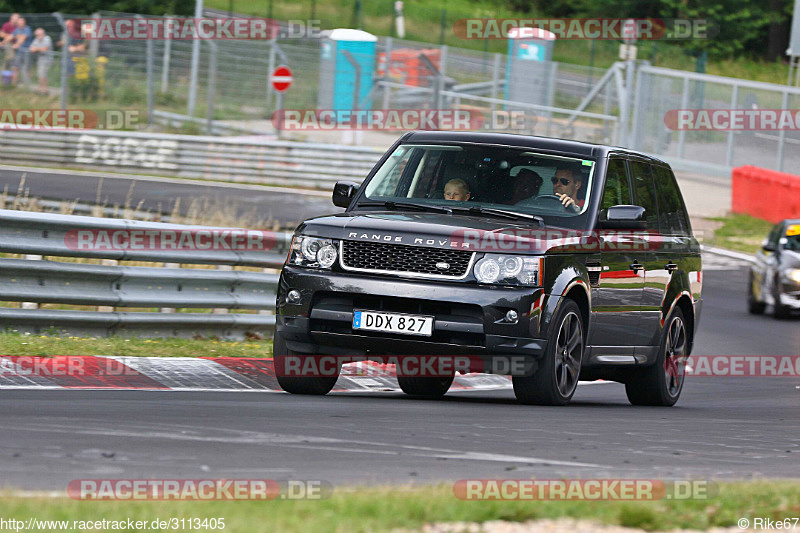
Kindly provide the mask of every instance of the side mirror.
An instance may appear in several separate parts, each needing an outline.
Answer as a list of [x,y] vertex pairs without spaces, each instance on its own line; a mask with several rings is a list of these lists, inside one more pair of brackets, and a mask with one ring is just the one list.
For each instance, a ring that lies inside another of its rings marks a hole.
[[359,185],[355,183],[341,181],[336,183],[333,190],[332,199],[333,204],[339,207],[347,208],[359,189]]
[[640,229],[645,229],[646,225],[645,220],[645,208],[639,206],[627,205],[616,205],[608,208],[605,212],[605,218],[601,217],[600,224],[603,229],[627,229],[631,230]]
[[777,251],[777,247],[773,244],[766,240],[765,240],[763,244],[762,245],[762,250],[766,251],[767,252],[775,252]]

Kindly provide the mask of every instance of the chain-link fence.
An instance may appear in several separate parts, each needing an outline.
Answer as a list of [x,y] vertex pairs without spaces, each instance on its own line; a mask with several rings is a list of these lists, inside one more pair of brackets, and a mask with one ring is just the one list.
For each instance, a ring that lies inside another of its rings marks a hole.
[[[31,29],[42,27],[52,38],[56,53],[49,70],[50,102],[30,100],[29,89],[1,87],[4,107],[58,107],[59,97],[69,108],[137,110],[148,123],[158,122],[161,130],[185,133],[226,132],[275,133],[271,118],[277,109],[311,110],[333,106],[331,95],[347,83],[360,85],[346,101],[347,107],[362,109],[462,109],[492,113],[518,110],[536,118],[524,132],[605,143],[618,143],[657,154],[686,167],[723,173],[733,166],[752,163],[769,168],[793,168],[800,138],[795,132],[674,131],[667,126],[664,116],[677,109],[796,109],[800,103],[800,90],[783,86],[653,67],[638,61],[635,76],[620,62],[607,69],[555,62],[548,63],[544,83],[531,84],[531,91],[544,90],[547,97],[509,102],[509,56],[499,53],[382,37],[375,42],[374,57],[351,56],[352,62],[326,63],[326,36],[314,35],[266,40],[84,40],[64,58],[63,33],[70,20],[88,18],[61,14],[24,14]],[[291,67],[293,82],[290,89],[279,96],[271,87],[270,74],[279,64]],[[357,81],[341,79],[339,69],[357,69]],[[103,11],[93,17],[137,17]],[[30,77],[36,73],[32,57]],[[0,23],[9,16],[0,14]]]
[[634,112],[632,122],[632,147],[661,155],[673,160],[691,162],[698,168],[726,172],[728,168],[744,165],[752,165],[779,170],[800,168],[800,133],[788,124],[776,131],[756,131],[749,128],[747,121],[742,121],[742,127],[720,128],[711,123],[705,128],[688,129],[683,129],[665,117],[677,117],[678,110],[750,110],[797,110],[800,106],[800,89],[788,86],[678,71],[641,65],[638,71]]

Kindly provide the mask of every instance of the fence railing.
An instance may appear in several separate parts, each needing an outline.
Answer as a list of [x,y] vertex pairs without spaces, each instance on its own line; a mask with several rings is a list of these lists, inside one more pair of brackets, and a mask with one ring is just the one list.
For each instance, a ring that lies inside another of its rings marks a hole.
[[[33,333],[49,332],[104,336],[111,335],[134,335],[146,337],[193,336],[197,335],[242,338],[248,333],[265,335],[275,326],[274,306],[278,277],[277,271],[284,263],[290,235],[282,233],[270,235],[270,250],[200,249],[164,250],[138,249],[134,246],[80,249],[69,238],[76,230],[128,234],[133,230],[159,232],[217,232],[231,229],[40,213],[0,210],[0,254],[21,254],[24,258],[0,257],[0,302],[23,302],[22,307],[0,307],[0,322],[7,329]],[[49,256],[105,260],[101,264],[49,260]],[[154,262],[165,266],[121,265],[120,261]],[[91,306],[98,310],[52,308],[52,305]],[[217,265],[217,269],[201,268],[180,268],[180,265]],[[230,310],[257,310],[258,314],[235,312]],[[250,270],[233,270],[233,267],[255,267]],[[151,313],[136,308],[159,308]]]
[[330,144],[243,138],[233,138],[112,131],[30,131],[0,128],[0,152],[3,162],[25,165],[80,166],[136,172],[147,171],[180,177],[261,184],[286,185],[328,189],[338,180],[362,181],[377,162],[383,151],[375,148],[355,147]]

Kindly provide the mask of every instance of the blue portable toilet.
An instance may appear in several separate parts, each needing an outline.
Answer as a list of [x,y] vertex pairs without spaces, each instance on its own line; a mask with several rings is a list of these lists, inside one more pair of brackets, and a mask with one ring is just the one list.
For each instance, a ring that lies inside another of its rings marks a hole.
[[538,28],[523,27],[511,29],[508,33],[508,57],[507,61],[505,98],[508,100],[541,105],[550,105],[553,95],[549,94],[550,78],[555,75],[552,60],[553,49],[556,37],[554,33]]
[[[321,48],[320,79],[320,89],[318,93],[318,109],[350,110],[356,108],[371,109],[371,101],[364,101],[372,88],[376,57],[376,47],[377,37],[362,30],[350,29],[336,29],[331,31],[322,39]],[[358,65],[358,70],[353,64],[352,60]]]

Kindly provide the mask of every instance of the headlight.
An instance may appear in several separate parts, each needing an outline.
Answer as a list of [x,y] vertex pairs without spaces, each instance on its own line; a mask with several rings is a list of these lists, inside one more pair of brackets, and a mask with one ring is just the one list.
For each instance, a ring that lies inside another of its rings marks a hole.
[[492,254],[487,254],[474,266],[474,274],[479,283],[490,283],[511,285],[540,286],[543,267],[543,258]]
[[793,281],[797,283],[800,283],[800,269],[786,269],[784,272],[785,277],[788,279]]
[[335,263],[338,257],[337,247],[338,241],[305,236],[294,236],[292,240],[289,256],[287,263],[289,264],[314,268],[321,268],[328,269]]

